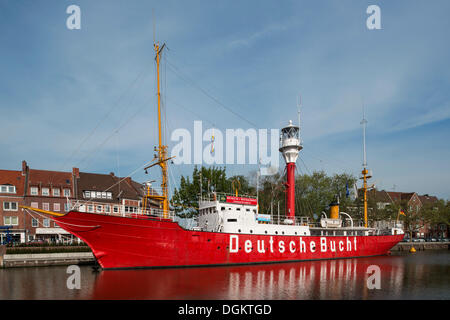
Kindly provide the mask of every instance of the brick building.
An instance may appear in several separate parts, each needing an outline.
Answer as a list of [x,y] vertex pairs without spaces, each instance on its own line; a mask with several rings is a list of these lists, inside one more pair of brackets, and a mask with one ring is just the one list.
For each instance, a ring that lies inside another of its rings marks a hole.
[[[110,214],[137,212],[142,204],[142,198],[145,192],[144,186],[130,178],[119,178],[112,173],[108,174],[101,174],[80,172],[78,168],[73,168],[72,172],[67,172],[30,169],[26,161],[22,161],[22,171],[0,170],[0,226],[10,227],[14,242],[27,242],[35,240],[56,241],[71,241],[76,240],[72,235],[61,228],[47,215],[20,208],[18,206],[23,205],[49,211],[64,213],[69,211],[75,204],[85,212]],[[159,208],[159,204],[155,202],[149,202],[150,207]],[[0,230],[0,240],[4,239],[6,230]],[[152,188],[151,193],[155,192]]]
[[[403,204],[402,208],[406,214],[414,214],[419,212],[424,205],[432,205],[438,202],[438,198],[434,196],[424,195],[419,195],[414,192],[407,193],[401,192],[394,192],[382,190],[381,191],[374,189],[369,192],[369,198],[375,199],[376,204],[378,209],[384,209],[393,204]],[[435,225],[426,224],[417,230],[418,231],[413,232],[413,237],[422,238],[436,237],[440,238],[448,236],[448,225]]]
[[[26,176],[20,171],[4,170],[0,170],[0,225],[7,227],[10,227],[10,234],[14,242],[26,242],[26,237],[27,223],[23,213],[19,206],[24,204],[24,188]],[[0,243],[3,243],[6,239],[6,230],[0,230]]]
[[[74,199],[74,186],[71,172],[65,172],[30,169],[25,161],[22,162],[22,171],[26,172],[25,205],[44,210],[62,213],[70,211],[67,202]],[[35,239],[54,241],[69,240],[73,239],[72,235],[58,226],[52,219],[44,214],[40,214],[29,210],[24,210],[26,216],[29,223],[29,233],[27,241]]]
[[[110,213],[117,214],[122,212],[127,213],[137,212],[142,205],[142,198],[145,194],[145,190],[143,185],[133,180],[129,177],[125,178],[121,178],[114,175],[114,173],[107,174],[103,174],[79,172],[78,168],[73,168],[73,175],[76,188],[76,202],[80,207],[80,211],[95,213]],[[155,208],[159,208],[159,204],[151,201],[150,205]]]

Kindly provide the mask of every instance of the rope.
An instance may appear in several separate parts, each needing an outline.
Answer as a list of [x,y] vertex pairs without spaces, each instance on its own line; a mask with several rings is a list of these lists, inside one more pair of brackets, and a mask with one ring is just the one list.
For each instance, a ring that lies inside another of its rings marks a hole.
[[[125,177],[121,179],[116,183],[112,185],[108,188],[102,191],[105,192],[109,190],[115,186],[121,183],[121,182],[129,177],[130,177],[138,171],[140,170],[151,163],[154,160],[146,162],[144,164],[135,170]],[[88,199],[83,201],[81,204],[85,204],[93,199],[93,197],[91,197]],[[77,202],[78,204],[78,201]]]
[[190,78],[184,75],[184,77],[181,73],[177,67],[173,65],[170,61],[167,61],[167,65],[169,66],[169,70],[170,70],[181,79],[192,86],[200,91],[206,96],[212,100],[217,104],[223,108],[249,124],[256,128],[258,126],[234,111],[223,103],[213,96],[208,92],[197,84]]

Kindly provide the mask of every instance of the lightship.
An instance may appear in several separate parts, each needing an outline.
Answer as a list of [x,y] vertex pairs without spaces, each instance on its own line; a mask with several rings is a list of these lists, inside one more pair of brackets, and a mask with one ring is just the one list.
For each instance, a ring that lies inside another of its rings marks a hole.
[[[335,202],[330,205],[329,218],[324,211],[319,223],[312,223],[308,218],[295,216],[295,175],[296,161],[302,148],[299,134],[300,128],[291,122],[281,130],[280,143],[280,151],[285,159],[287,176],[285,184],[286,200],[286,214],[282,219],[258,212],[257,197],[228,194],[213,193],[200,195],[199,202],[197,225],[189,228],[179,225],[169,205],[167,168],[168,163],[167,146],[162,144],[160,78],[159,70],[161,54],[164,47],[155,42],[154,47],[156,56],[158,121],[159,141],[156,160],[150,167],[157,165],[161,168],[162,176],[161,192],[157,194],[149,188],[147,193],[142,200],[142,207],[136,212],[130,213],[123,210],[109,213],[86,212],[86,206],[81,203],[72,204],[72,210],[65,214],[57,213],[24,206],[22,208],[50,215],[61,227],[82,240],[90,247],[100,266],[104,269],[206,266],[244,264],[292,262],[297,261],[364,257],[388,254],[389,250],[403,238],[404,233],[400,225],[396,223],[382,229],[369,227],[367,219],[367,181],[370,177],[365,158],[365,121],[363,118],[364,138],[364,161],[362,173],[364,200],[364,226],[355,226],[350,215],[339,211],[339,203]],[[149,206],[150,200],[160,202],[160,208],[156,209]]]

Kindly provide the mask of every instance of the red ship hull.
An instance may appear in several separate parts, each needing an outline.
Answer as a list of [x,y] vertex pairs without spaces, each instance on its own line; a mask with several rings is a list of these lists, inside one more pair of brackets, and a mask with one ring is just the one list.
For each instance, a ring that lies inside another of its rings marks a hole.
[[81,239],[89,245],[101,267],[105,269],[130,268],[176,267],[243,264],[288,262],[308,260],[334,259],[373,256],[387,254],[390,249],[402,239],[404,235],[370,236],[302,236],[235,234],[186,230],[170,220],[143,218],[131,218],[72,211],[63,216],[55,218],[60,226]]

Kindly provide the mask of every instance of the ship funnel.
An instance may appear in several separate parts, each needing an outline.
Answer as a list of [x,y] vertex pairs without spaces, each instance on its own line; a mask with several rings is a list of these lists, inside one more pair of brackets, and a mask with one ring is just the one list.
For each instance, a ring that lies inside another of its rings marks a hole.
[[339,219],[339,198],[336,199],[336,200],[332,202],[329,206],[330,206],[330,218],[333,219]]

